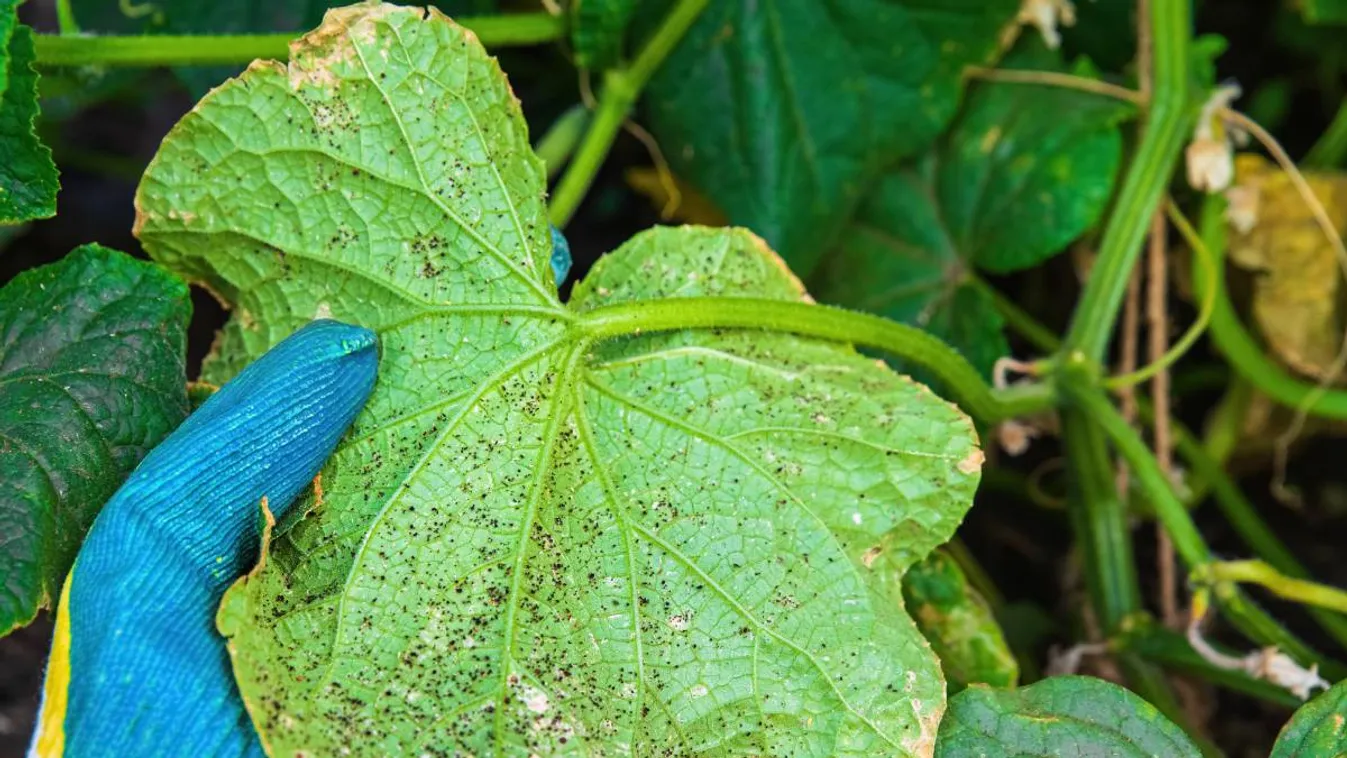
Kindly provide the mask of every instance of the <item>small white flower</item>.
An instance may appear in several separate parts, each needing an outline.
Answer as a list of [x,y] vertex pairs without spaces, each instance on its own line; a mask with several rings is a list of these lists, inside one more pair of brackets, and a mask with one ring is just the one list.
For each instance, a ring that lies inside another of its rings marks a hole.
[[1195,128],[1192,139],[1185,152],[1188,183],[1195,189],[1209,193],[1221,192],[1229,187],[1234,177],[1234,138],[1245,139],[1246,135],[1234,133],[1225,122],[1222,113],[1242,93],[1237,84],[1226,84],[1215,89],[1204,104]]
[[1073,26],[1075,22],[1075,9],[1071,0],[1023,0],[1017,16],[1017,22],[1023,25],[1036,27],[1048,48],[1056,50],[1060,45],[1061,41],[1058,25]]
[[1233,148],[1228,141],[1209,138],[1196,138],[1186,147],[1185,154],[1188,182],[1194,189],[1213,194],[1229,188],[1234,176]]

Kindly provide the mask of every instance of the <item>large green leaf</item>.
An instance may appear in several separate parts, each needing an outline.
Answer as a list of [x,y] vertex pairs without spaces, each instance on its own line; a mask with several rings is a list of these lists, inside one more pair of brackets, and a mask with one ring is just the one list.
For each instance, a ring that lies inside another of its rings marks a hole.
[[469,35],[436,13],[366,6],[335,12],[297,47],[291,65],[262,64],[211,94],[168,136],[138,193],[141,238],[154,257],[206,283],[236,305],[209,376],[219,381],[318,311],[376,329],[381,341],[380,380],[364,413],[323,473],[324,502],[274,544],[264,568],[229,593],[219,613],[244,699],[273,754],[421,755],[917,755],[929,750],[944,701],[937,660],[890,594],[893,577],[869,570],[863,557],[876,548],[905,566],[948,537],[970,503],[981,458],[967,418],[920,387],[844,347],[771,333],[729,330],[673,332],[594,341],[595,308],[628,301],[713,294],[800,300],[801,286],[759,240],[743,230],[663,228],[639,236],[600,262],[563,307],[552,280],[543,165],[531,152],[519,107],[494,62]]
[[[927,155],[888,174],[874,188],[810,284],[820,299],[878,313],[924,328],[951,343],[985,374],[1008,349],[1002,330],[1003,323],[985,290],[972,281],[977,269],[1003,273],[1031,267],[1056,254],[1098,221],[1109,200],[1120,160],[1121,138],[1116,124],[1133,110],[1127,103],[1059,87],[984,82],[972,88],[964,110],[948,134]],[[1006,61],[1006,67],[1036,70],[1063,70],[1060,59],[1035,36],[1026,38]]]
[[997,687],[1014,687],[1019,677],[1018,665],[991,610],[983,598],[970,584],[960,567],[946,551],[938,550],[910,568],[902,580],[902,592],[907,612],[911,615],[939,658],[951,695],[973,684],[985,684]]
[[[809,273],[881,169],[930,145],[956,111],[964,66],[991,63],[1020,3],[1015,0],[821,0],[815,3],[768,0],[713,0],[648,85],[645,101],[650,124],[674,170],[724,210],[733,223],[747,226],[766,238],[799,273]],[[669,0],[647,0],[638,19],[646,34],[669,5]]]
[[33,70],[34,47],[32,30],[22,25],[9,29],[5,28],[5,18],[12,22],[12,8],[8,14],[0,7],[0,38],[9,33],[6,57],[2,64],[7,74],[5,81],[7,85],[0,96],[0,225],[10,225],[55,215],[59,182],[50,151],[39,139],[34,129],[39,112],[37,97],[37,73]]
[[1281,732],[1272,750],[1270,758],[1344,758],[1347,754],[1347,681],[1342,681],[1298,709]]
[[61,261],[22,273],[0,290],[0,482],[0,578],[0,635],[28,621],[57,594],[84,535],[98,510],[149,449],[167,435],[186,416],[185,332],[190,310],[186,284],[156,266],[95,245],[78,248]]
[[1184,732],[1143,699],[1121,687],[1099,679],[1079,675],[1048,678],[1030,686],[1012,690],[995,690],[977,684],[954,696],[940,726],[935,758],[985,758],[989,756],[1015,756],[1019,758],[1092,758],[1103,755],[1112,758],[1199,758],[1201,753]]

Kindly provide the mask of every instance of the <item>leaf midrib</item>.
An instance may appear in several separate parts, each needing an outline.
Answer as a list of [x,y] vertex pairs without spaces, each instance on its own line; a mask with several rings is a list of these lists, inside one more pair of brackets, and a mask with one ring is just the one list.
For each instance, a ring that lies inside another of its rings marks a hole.
[[543,443],[527,501],[525,515],[521,521],[510,590],[502,632],[502,661],[500,667],[500,685],[497,696],[498,704],[494,714],[494,742],[496,753],[500,753],[505,734],[504,722],[510,675],[513,669],[515,642],[517,632],[516,619],[523,582],[527,548],[544,490],[544,483],[564,422],[570,416],[571,388],[577,364],[588,346],[586,341],[574,341],[555,379],[548,422],[543,435]]

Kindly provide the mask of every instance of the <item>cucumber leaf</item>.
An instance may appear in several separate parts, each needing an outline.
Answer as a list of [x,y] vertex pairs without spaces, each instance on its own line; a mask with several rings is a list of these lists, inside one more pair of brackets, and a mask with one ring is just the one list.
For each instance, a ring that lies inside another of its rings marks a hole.
[[[964,66],[990,64],[1000,55],[1002,40],[1012,31],[1019,0],[820,0],[816,2],[712,0],[646,87],[644,102],[648,121],[675,173],[691,183],[735,223],[761,234],[801,275],[808,275],[854,211],[880,170],[928,147],[952,119],[961,95]],[[634,39],[647,38],[672,5],[671,0],[646,0],[635,20]]]
[[175,428],[187,414],[185,366],[186,330],[191,311],[186,284],[157,266],[96,245],[80,246],[61,261],[19,274],[0,291],[0,482],[0,578],[0,635],[28,622],[57,596],[84,535],[98,511],[149,449]]
[[39,140],[35,123],[39,113],[37,94],[38,75],[32,66],[35,58],[33,32],[29,27],[13,24],[13,8],[6,10],[0,3],[0,39],[8,35],[5,59],[0,67],[5,72],[0,95],[0,225],[12,225],[53,216],[56,212],[56,198],[59,188],[58,173],[49,148]]
[[1032,685],[1012,690],[997,690],[975,684],[952,698],[948,713],[940,726],[935,758],[984,758],[988,756],[1017,756],[1021,758],[1091,758],[1099,755],[1114,758],[1200,758],[1201,753],[1184,732],[1143,699],[1121,687],[1097,678],[1081,676],[1063,676],[1046,679]]
[[931,645],[940,661],[951,695],[973,684],[984,684],[996,687],[1014,687],[1020,675],[1018,665],[991,610],[984,599],[971,585],[958,564],[946,551],[938,550],[908,569],[901,583],[906,609]]
[[1340,758],[1347,755],[1347,680],[1337,684],[1298,709],[1281,732],[1270,754],[1270,758]]
[[[874,312],[927,330],[958,348],[972,364],[989,376],[994,361],[1008,352],[1002,321],[985,289],[977,285],[977,272],[1006,273],[1032,267],[1055,255],[1097,223],[1110,199],[1121,156],[1121,136],[1117,125],[1134,111],[1132,105],[1102,96],[1053,86],[984,82],[972,86],[963,111],[948,134],[930,152],[886,174],[873,189],[810,284],[821,300]],[[1065,70],[1058,54],[1045,48],[1037,36],[1027,36],[1003,64],[1006,68],[1053,71]],[[1087,75],[1089,68],[1077,67],[1076,74]]]
[[260,63],[207,97],[170,133],[138,191],[139,236],[154,257],[209,286],[235,306],[206,378],[218,383],[318,311],[377,330],[381,343],[380,379],[368,406],[322,474],[323,503],[276,538],[263,568],[228,592],[219,614],[242,693],[264,742],[276,754],[419,755],[423,753],[569,756],[619,754],[860,756],[929,754],[945,699],[938,662],[892,595],[893,575],[870,570],[864,557],[879,549],[901,569],[948,538],[970,504],[982,460],[968,419],[929,391],[845,347],[766,331],[694,330],[595,338],[604,313],[623,304],[704,295],[802,300],[802,286],[761,241],[741,229],[659,228],[638,236],[598,263],[563,306],[554,284],[543,165],[532,153],[519,107],[497,66],[470,34],[438,14],[384,5],[339,10],[296,45],[291,64]]

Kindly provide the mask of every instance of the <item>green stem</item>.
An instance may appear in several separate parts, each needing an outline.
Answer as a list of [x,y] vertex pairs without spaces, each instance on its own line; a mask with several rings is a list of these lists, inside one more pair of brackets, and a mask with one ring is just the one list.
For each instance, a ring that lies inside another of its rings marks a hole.
[[1216,265],[1216,278],[1214,282],[1202,274],[1201,269],[1194,269],[1194,287],[1199,297],[1204,297],[1210,289],[1214,289],[1214,307],[1209,331],[1216,346],[1227,359],[1232,368],[1259,390],[1275,401],[1293,409],[1305,408],[1310,414],[1347,421],[1347,391],[1323,388],[1293,377],[1266,355],[1262,348],[1244,327],[1225,289],[1221,263],[1226,249],[1225,224],[1223,217],[1224,200],[1211,196],[1203,203],[1199,232],[1195,232],[1182,216],[1175,216],[1176,226],[1193,245],[1203,244]]
[[[1158,359],[1135,371],[1122,375],[1111,377],[1103,383],[1112,391],[1136,385],[1148,381],[1183,357],[1202,335],[1209,325],[1215,305],[1214,292],[1208,292],[1201,300],[1198,315],[1194,322],[1176,342]],[[1216,276],[1215,264],[1205,247],[1198,247],[1193,251],[1205,275],[1212,279]]]
[[648,81],[708,4],[710,0],[679,0],[628,68],[607,71],[595,115],[574,159],[554,191],[549,207],[550,220],[555,226],[564,227],[575,213],[606,158],[619,131]]
[[1105,439],[1087,414],[1076,408],[1068,407],[1061,410],[1062,438],[1066,451],[1067,470],[1071,498],[1069,511],[1078,547],[1084,562],[1086,582],[1096,615],[1107,636],[1115,633],[1125,620],[1140,609],[1141,599],[1125,503],[1119,496]]
[[1202,449],[1218,464],[1223,466],[1233,453],[1241,437],[1248,408],[1253,399],[1252,386],[1237,375],[1230,382],[1224,394],[1209,418],[1203,434]]
[[[1138,434],[1123,418],[1098,388],[1084,384],[1069,373],[1058,377],[1058,386],[1064,397],[1104,431],[1116,450],[1126,461],[1132,474],[1146,495],[1163,527],[1169,534],[1179,555],[1192,572],[1212,563],[1212,555],[1183,504],[1175,494],[1171,484]],[[1302,662],[1320,661],[1326,670],[1343,671],[1339,664],[1328,661],[1292,634],[1228,582],[1215,587],[1226,617],[1242,632],[1260,644],[1275,646]]]
[[64,36],[71,36],[79,34],[79,28],[74,15],[71,0],[56,0],[55,4],[58,23],[58,29],[60,34]]
[[534,151],[543,162],[549,179],[559,172],[574,152],[590,121],[590,114],[583,104],[576,104],[560,116],[548,129],[534,147]]
[[[1289,576],[1308,580],[1310,573],[1275,535],[1271,527],[1263,520],[1238,486],[1225,472],[1219,459],[1210,454],[1191,432],[1175,420],[1170,420],[1177,453],[1187,463],[1199,484],[1194,490],[1210,491],[1227,521],[1256,555]],[[1077,527],[1089,559],[1087,579],[1093,571],[1092,594],[1105,593],[1099,616],[1121,615],[1127,604],[1124,576],[1132,570],[1117,556],[1122,550],[1116,516],[1105,501],[1096,498],[1109,495],[1101,478],[1097,488],[1100,494],[1085,503],[1094,513]],[[1262,611],[1239,597],[1233,603],[1249,617],[1236,623],[1256,639],[1280,640],[1287,649],[1299,650],[1303,660],[1313,655],[1296,640],[1286,646],[1286,638]],[[1347,617],[1311,606],[1308,611],[1325,631],[1341,644],[1347,647]],[[1248,384],[1237,381],[1227,399],[1241,407],[1247,402]],[[1007,320],[1012,326],[1028,324],[1029,331],[1051,335],[1049,331],[1021,312],[1023,319]],[[1144,421],[1150,422],[1152,410],[1145,398],[1138,398],[1138,408]],[[1214,248],[1212,269],[1220,280],[1220,248]],[[994,299],[999,310],[1017,307],[1008,301]],[[1216,311],[1213,307],[1213,333],[1216,329]],[[1051,343],[1042,346],[1047,352],[1055,348]],[[1202,500],[1200,495],[1192,499],[1188,505]],[[1330,662],[1324,664],[1328,670],[1337,664]],[[1187,224],[1180,217],[1177,222]]]
[[[95,65],[118,66],[171,66],[244,64],[259,58],[286,60],[290,43],[298,36],[293,33],[246,35],[217,35],[65,36],[40,34],[36,36],[36,61],[39,66],[72,66]],[[474,32],[486,47],[529,45],[558,39],[565,31],[563,19],[544,12],[460,18],[455,21]]]
[[806,303],[753,298],[697,297],[620,303],[595,309],[583,315],[581,324],[594,339],[607,339],[648,332],[703,328],[747,328],[785,332],[876,349],[919,364],[932,372],[951,390],[968,413],[988,423],[1045,411],[1052,407],[1054,400],[1050,386],[1042,384],[993,390],[967,360],[943,342],[924,331],[871,314]]
[[1173,491],[1172,485],[1145,443],[1133,428],[1121,415],[1101,390],[1077,380],[1074,375],[1059,376],[1059,387],[1067,399],[1104,432],[1117,451],[1127,462],[1130,470],[1145,492],[1158,518],[1173,540],[1177,552],[1191,569],[1207,564],[1212,560],[1211,553],[1192,521],[1186,508]]
[[[1171,427],[1176,450],[1195,476],[1210,488],[1210,492],[1226,520],[1256,555],[1286,575],[1302,579],[1310,579],[1310,572],[1278,538],[1270,525],[1258,515],[1257,511],[1237,485],[1225,472],[1219,461],[1211,456],[1201,443],[1182,425],[1174,422]],[[1347,619],[1337,614],[1311,607],[1307,609],[1320,625],[1341,645],[1347,648]],[[1146,404],[1139,405],[1143,415],[1147,415],[1150,409]]]
[[1308,580],[1286,576],[1267,562],[1257,560],[1216,561],[1192,573],[1194,581],[1202,583],[1220,582],[1224,581],[1259,584],[1281,598],[1303,604],[1331,610],[1347,614],[1347,591]]
[[1191,32],[1191,2],[1174,1],[1152,3],[1150,29],[1153,46],[1153,88],[1140,143],[1122,185],[1102,237],[1099,252],[1076,309],[1064,343],[1069,352],[1081,352],[1089,362],[1097,364],[1103,361],[1128,281],[1153,214],[1169,182],[1194,113],[1188,90],[1189,39]]
[[1001,609],[1005,604],[1004,598],[986,570],[977,560],[964,542],[956,536],[942,548],[959,565],[973,590],[980,594],[990,610],[994,613]]
[[1340,106],[1333,120],[1301,162],[1302,168],[1330,169],[1339,167],[1347,156],[1347,101],[1344,101]]

